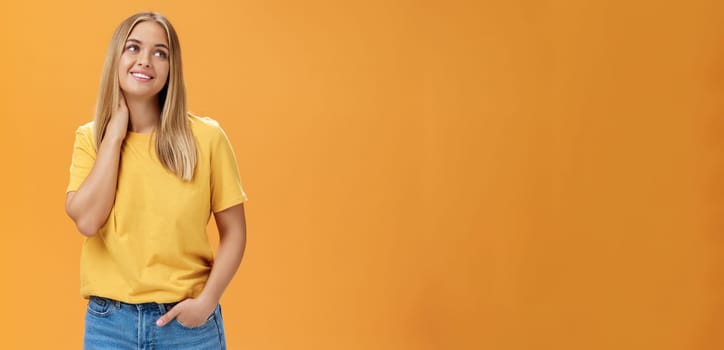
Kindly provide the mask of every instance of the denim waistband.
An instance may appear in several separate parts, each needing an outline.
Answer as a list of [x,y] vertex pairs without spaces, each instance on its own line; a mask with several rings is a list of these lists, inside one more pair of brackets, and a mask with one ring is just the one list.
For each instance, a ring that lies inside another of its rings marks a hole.
[[163,315],[174,306],[180,302],[162,303],[157,303],[153,302],[133,304],[134,303],[127,303],[120,301],[104,297],[96,296],[90,296],[89,299],[98,303],[102,305],[109,303],[119,309],[123,307],[132,307],[138,310],[145,310],[158,309]]

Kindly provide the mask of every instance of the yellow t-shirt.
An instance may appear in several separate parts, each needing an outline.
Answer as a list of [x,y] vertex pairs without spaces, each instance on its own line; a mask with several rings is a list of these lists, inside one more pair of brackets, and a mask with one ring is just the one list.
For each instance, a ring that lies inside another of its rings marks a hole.
[[[211,118],[188,115],[197,144],[198,161],[192,182],[185,182],[162,166],[155,153],[154,135],[128,132],[122,146],[115,201],[106,222],[93,237],[86,238],[82,247],[80,267],[81,294],[85,299],[92,295],[101,296],[129,303],[143,303],[148,302],[167,303],[198,296],[205,285],[213,263],[213,251],[207,237],[206,228],[212,212],[218,212],[246,201],[247,197],[242,187],[235,157],[227,136],[217,122]],[[91,170],[96,156],[93,121],[77,128],[67,193],[77,190]]]

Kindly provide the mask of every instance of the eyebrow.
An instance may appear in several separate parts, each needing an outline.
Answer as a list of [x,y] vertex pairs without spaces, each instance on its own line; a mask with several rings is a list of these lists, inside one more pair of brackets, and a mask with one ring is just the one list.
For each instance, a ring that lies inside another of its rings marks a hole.
[[[165,50],[169,50],[167,45],[162,43],[157,43],[159,44],[155,44],[154,47],[161,47],[167,49]],[[129,42],[136,42],[134,43],[142,44],[142,41],[132,38],[130,38],[126,41]]]

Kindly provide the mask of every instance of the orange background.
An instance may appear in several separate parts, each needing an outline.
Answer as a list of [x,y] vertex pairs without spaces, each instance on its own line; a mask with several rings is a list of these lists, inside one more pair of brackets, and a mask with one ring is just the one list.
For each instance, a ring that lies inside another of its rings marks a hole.
[[716,1],[358,1],[128,1],[4,2],[0,7],[0,91],[2,172],[0,329],[7,349],[80,349],[85,301],[79,297],[78,262],[82,238],[63,211],[75,127],[91,119],[103,59],[113,29],[128,15],[147,8],[166,14],[180,33],[191,110],[218,119],[233,141],[247,194],[248,250],[241,268],[222,299],[230,349],[717,349],[724,347],[724,264],[721,211],[724,207],[724,122],[720,121],[724,105],[724,6]]

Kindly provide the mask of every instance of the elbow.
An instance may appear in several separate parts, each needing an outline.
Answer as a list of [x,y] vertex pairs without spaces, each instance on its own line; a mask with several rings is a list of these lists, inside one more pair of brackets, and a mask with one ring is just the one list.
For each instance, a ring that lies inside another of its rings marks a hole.
[[77,223],[76,225],[79,232],[83,235],[87,237],[91,237],[95,235],[98,232],[99,228],[97,225],[94,225]]
[[82,213],[76,208],[70,205],[70,202],[66,202],[66,212],[68,216],[72,219],[76,227],[81,234],[87,237],[91,237],[95,235],[98,231],[100,229],[101,225],[95,222],[91,216],[87,213]]
[[74,216],[69,214],[69,215],[74,222],[77,229],[81,234],[87,237],[91,237],[95,235],[98,231],[101,226],[89,220],[91,218],[79,217]]
[[246,244],[246,232],[244,228],[240,228],[242,229],[234,230],[232,229],[220,231],[220,239],[219,244],[221,245],[230,246],[234,247],[242,252],[245,250]]

